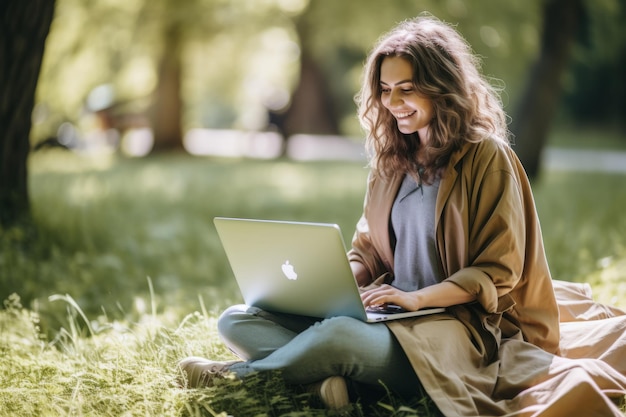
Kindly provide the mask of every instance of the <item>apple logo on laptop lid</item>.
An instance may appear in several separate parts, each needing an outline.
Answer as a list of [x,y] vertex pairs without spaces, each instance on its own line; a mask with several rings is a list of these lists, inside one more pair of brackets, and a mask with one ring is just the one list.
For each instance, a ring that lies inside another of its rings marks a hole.
[[282,271],[286,277],[290,280],[297,280],[298,276],[296,272],[295,271],[294,266],[287,260],[281,267]]

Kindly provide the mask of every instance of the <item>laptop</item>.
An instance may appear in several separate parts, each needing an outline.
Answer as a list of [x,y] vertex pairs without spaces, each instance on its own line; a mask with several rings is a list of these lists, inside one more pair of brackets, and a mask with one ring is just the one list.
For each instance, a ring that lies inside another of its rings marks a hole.
[[245,303],[269,311],[323,318],[338,316],[348,316],[367,322],[378,322],[443,312],[445,308],[429,308],[416,311],[406,311],[397,306],[390,306],[386,309],[366,309],[362,304],[357,283],[349,264],[341,231],[338,225],[334,224],[215,217],[214,223]]

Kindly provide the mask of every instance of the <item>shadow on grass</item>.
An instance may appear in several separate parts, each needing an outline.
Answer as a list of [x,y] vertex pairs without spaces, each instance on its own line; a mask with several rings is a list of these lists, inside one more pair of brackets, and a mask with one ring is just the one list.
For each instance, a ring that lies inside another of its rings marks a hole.
[[401,400],[382,387],[378,389],[360,390],[359,394],[353,393],[353,402],[344,408],[337,410],[326,409],[317,396],[309,392],[303,387],[287,385],[282,378],[280,372],[272,372],[252,374],[242,380],[228,379],[216,380],[212,387],[188,391],[188,398],[183,417],[215,416],[265,416],[314,417],[329,416],[364,417],[410,417],[442,417],[433,402],[425,395],[408,402]]

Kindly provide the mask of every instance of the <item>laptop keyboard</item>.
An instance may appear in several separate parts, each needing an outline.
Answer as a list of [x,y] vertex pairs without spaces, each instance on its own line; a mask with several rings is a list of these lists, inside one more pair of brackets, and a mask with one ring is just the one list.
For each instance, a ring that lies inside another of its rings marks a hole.
[[366,311],[371,313],[386,314],[394,314],[406,312],[408,310],[406,310],[399,306],[391,304],[382,304],[384,305],[374,306],[370,306],[366,308]]

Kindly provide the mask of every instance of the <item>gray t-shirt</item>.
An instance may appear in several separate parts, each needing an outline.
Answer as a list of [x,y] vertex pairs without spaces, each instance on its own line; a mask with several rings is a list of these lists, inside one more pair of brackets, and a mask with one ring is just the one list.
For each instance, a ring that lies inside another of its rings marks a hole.
[[431,185],[423,184],[418,186],[412,176],[406,175],[393,204],[391,216],[392,227],[395,235],[394,262],[394,272],[395,278],[392,285],[404,291],[412,291],[441,282],[444,278],[441,263],[436,248],[435,225],[435,204],[440,182],[439,178]]

